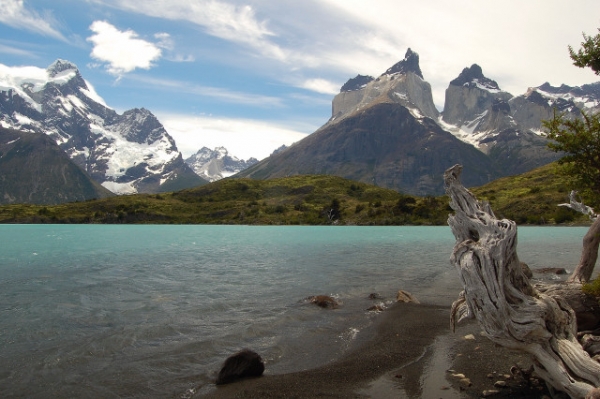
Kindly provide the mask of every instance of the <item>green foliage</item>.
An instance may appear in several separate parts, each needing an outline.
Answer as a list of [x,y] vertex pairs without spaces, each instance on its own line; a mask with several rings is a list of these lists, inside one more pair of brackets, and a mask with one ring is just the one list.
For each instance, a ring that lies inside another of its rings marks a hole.
[[[564,155],[558,162],[560,166],[559,170],[562,174],[571,178],[576,189],[582,192],[585,199],[592,199],[594,205],[598,205],[600,201],[600,114],[582,113],[582,119],[569,119],[564,115],[554,113],[553,119],[543,122],[544,127],[548,130],[549,148],[555,152],[564,153]],[[571,46],[568,47],[571,59],[574,61],[574,65],[581,68],[590,67],[596,74],[600,74],[600,33],[595,36],[589,36],[584,33],[581,47],[576,53]]]
[[583,284],[582,289],[583,292],[589,295],[594,295],[592,296],[600,297],[600,278],[597,277],[597,278],[589,283]]
[[[130,195],[51,206],[17,205],[0,206],[0,223],[68,223],[241,224],[268,225],[272,224],[307,225],[324,225],[334,223],[344,225],[445,225],[451,211],[447,196],[421,198],[370,185],[333,176],[307,175],[266,180],[226,179],[203,186],[172,193]],[[586,217],[556,204],[568,201],[568,186],[563,176],[555,173],[555,165],[551,164],[528,173],[501,179],[471,190],[481,200],[489,201],[497,216],[509,218],[521,224],[589,223]]]
[[[600,33],[595,36],[589,36],[584,33],[583,34],[584,41],[581,43],[581,47],[576,53],[570,45],[569,48],[570,58],[574,61],[574,65],[581,68],[588,67],[592,69],[597,75],[600,75]],[[598,29],[599,33],[600,29]]]
[[577,189],[591,194],[597,200],[600,196],[600,114],[583,114],[583,119],[570,120],[562,115],[555,114],[552,120],[544,121],[544,127],[548,130],[549,148],[553,151],[565,154],[558,162],[560,173],[571,178],[573,183]]
[[470,189],[480,201],[488,201],[497,217],[510,219],[520,224],[544,224],[567,223],[588,224],[589,221],[586,216],[578,213],[568,208],[556,206],[559,204],[569,202],[568,196],[570,180],[561,174],[557,173],[557,164],[553,163],[520,175],[501,178],[481,187]]

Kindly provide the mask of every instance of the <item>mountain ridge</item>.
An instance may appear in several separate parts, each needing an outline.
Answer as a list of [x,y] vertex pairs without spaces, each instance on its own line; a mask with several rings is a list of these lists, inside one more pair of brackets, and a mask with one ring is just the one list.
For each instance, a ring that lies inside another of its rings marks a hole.
[[185,159],[186,164],[198,175],[207,181],[211,182],[232,176],[241,171],[258,162],[258,159],[252,157],[247,160],[241,160],[235,156],[231,156],[225,147],[216,147],[213,151],[206,147],[203,147],[195,153]]
[[95,181],[69,158],[50,137],[42,133],[28,133],[0,127],[0,204],[8,204],[23,203],[47,205],[53,205],[76,201],[84,201],[114,196],[115,195]]
[[[433,102],[430,85],[423,79],[418,54],[409,48],[404,58],[377,78],[361,75],[347,81],[332,102],[332,117],[315,132],[279,154],[275,154],[242,172],[237,176],[266,179],[296,174],[313,173],[332,174],[364,182],[380,184],[384,187],[415,195],[435,195],[443,193],[443,184],[435,178],[455,163],[470,163],[474,167],[465,169],[476,175],[468,178],[466,185],[480,185],[502,176],[521,173],[554,161],[560,156],[548,150],[547,141],[541,131],[541,120],[550,118],[554,108],[560,105],[574,117],[583,109],[595,111],[600,110],[600,93],[594,84],[583,89],[564,86],[558,91],[547,85],[530,89],[534,98],[530,99],[525,95],[516,97],[500,88],[497,82],[485,76],[481,67],[476,64],[465,68],[450,83],[446,92],[444,110],[439,112]],[[384,141],[386,146],[379,146],[380,153],[371,153],[372,162],[367,162],[359,152],[362,145],[367,152],[370,144]],[[396,108],[405,109],[400,120]],[[436,140],[443,142],[442,146],[430,145]],[[543,101],[532,101],[541,96]],[[355,157],[351,162],[348,152]],[[395,117],[394,125],[388,122]],[[470,147],[460,146],[457,141]],[[453,138],[443,135],[441,130]]]
[[111,191],[120,194],[143,192],[153,193],[175,188],[180,189],[207,183],[187,166],[173,139],[150,111],[143,108],[134,108],[119,114],[107,106],[104,101],[83,78],[77,67],[71,62],[59,59],[44,70],[36,69],[29,78],[6,74],[0,77],[0,126],[29,132],[44,133],[52,137],[71,159],[95,180]]

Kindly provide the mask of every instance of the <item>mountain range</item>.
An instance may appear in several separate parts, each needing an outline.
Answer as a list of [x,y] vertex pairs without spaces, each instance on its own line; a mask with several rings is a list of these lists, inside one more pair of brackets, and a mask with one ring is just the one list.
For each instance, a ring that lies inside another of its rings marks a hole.
[[[421,196],[442,194],[443,190],[441,176],[447,168],[457,163],[464,164],[463,182],[468,186],[478,186],[500,177],[524,172],[556,160],[558,155],[547,149],[541,121],[552,117],[556,109],[571,118],[581,117],[581,111],[600,112],[600,82],[579,87],[543,85],[531,88],[524,94],[516,96],[504,91],[475,64],[462,70],[446,89],[444,109],[441,113],[434,104],[430,84],[426,81],[420,68],[418,54],[408,49],[404,58],[377,77],[359,75],[347,81],[333,99],[331,118],[317,131],[291,146],[278,149],[260,163],[254,158],[245,161],[232,156],[222,146],[213,150],[204,147],[185,161],[173,139],[154,115],[144,108],[135,108],[120,114],[110,108],[83,78],[76,66],[68,61],[57,60],[44,71],[27,76],[1,75],[0,83],[0,203],[30,202],[53,203],[104,197],[111,194],[154,193],[180,190],[231,176],[265,179],[304,174],[329,174]],[[43,175],[36,158],[43,159],[51,175]],[[16,131],[34,134],[29,138]],[[76,182],[69,188],[64,181]],[[64,164],[72,161],[76,168]],[[17,167],[23,174],[14,173]]]
[[420,67],[418,54],[408,49],[404,59],[391,67],[378,77],[359,75],[347,81],[333,100],[331,119],[314,133],[285,150],[268,158],[241,172],[238,176],[266,179],[301,174],[331,174],[416,195],[434,195],[443,193],[442,174],[449,167],[457,163],[465,165],[463,181],[467,186],[479,186],[499,177],[525,172],[555,160],[560,156],[546,149],[547,140],[542,130],[542,120],[552,118],[555,109],[572,118],[581,117],[581,111],[596,112],[600,111],[600,83],[575,87],[564,86],[554,87],[547,83],[530,89],[524,94],[516,97],[502,90],[495,81],[484,76],[482,68],[475,64],[462,70],[446,90],[444,111],[439,113],[433,102],[430,84],[425,81]]
[[144,108],[135,108],[120,114],[107,106],[102,99],[83,78],[76,66],[68,61],[57,60],[42,73],[37,72],[27,76],[4,75],[0,83],[0,126],[31,133],[44,133],[53,139],[72,161],[88,174],[91,178],[112,192],[117,194],[152,193],[177,190],[208,183],[196,175],[184,161],[173,139],[154,115]]

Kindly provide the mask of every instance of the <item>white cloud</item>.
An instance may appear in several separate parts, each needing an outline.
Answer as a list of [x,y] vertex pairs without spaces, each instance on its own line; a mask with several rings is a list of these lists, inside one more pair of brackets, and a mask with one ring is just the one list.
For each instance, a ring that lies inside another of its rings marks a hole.
[[335,95],[339,93],[340,85],[330,81],[323,79],[318,78],[314,79],[309,79],[303,82],[300,87],[320,93],[325,94],[331,94]]
[[155,78],[145,76],[133,75],[129,75],[126,79],[137,81],[147,85],[172,91],[177,94],[186,93],[215,99],[224,102],[248,105],[264,108],[283,107],[283,102],[281,98],[257,94],[239,92],[223,88],[214,87],[199,85],[192,82]]
[[21,30],[27,30],[36,33],[56,38],[63,41],[67,41],[57,28],[58,23],[49,11],[45,11],[40,14],[34,10],[25,8],[24,0],[0,0],[0,22]]
[[[149,69],[153,66],[153,62],[161,58],[162,52],[159,46],[148,41],[138,38],[137,33],[131,30],[121,31],[106,21],[96,21],[91,24],[90,28],[95,34],[86,39],[94,44],[91,57],[99,61],[107,63],[106,68],[109,73],[119,76],[132,71],[138,68]],[[160,40],[164,40],[163,36]]]
[[[425,78],[432,86],[435,102],[439,107],[443,106],[445,91],[448,85],[464,68],[476,63],[482,67],[485,75],[497,81],[502,89],[517,95],[524,93],[529,86],[539,85],[546,81],[575,85],[595,81],[595,77],[572,66],[567,50],[569,44],[577,46],[581,39],[581,32],[594,33],[599,22],[597,11],[597,0],[583,0],[574,7],[567,2],[556,0],[533,0],[525,2],[517,0],[506,0],[501,7],[493,7],[489,3],[469,0],[414,2],[399,2],[395,0],[378,0],[376,6],[360,0],[319,0],[319,3],[336,8],[336,14],[347,14],[352,20],[351,25],[360,35],[348,40],[344,47],[340,47],[331,55],[332,59],[339,59],[348,48],[348,42],[354,41],[354,55],[346,54],[346,63],[353,65],[357,73],[368,74],[376,76],[402,58],[408,47],[420,54],[420,65]],[[379,66],[382,61],[387,64],[383,67]],[[357,56],[362,52],[364,57]]]
[[34,53],[18,48],[11,46],[0,44],[0,53],[7,54],[22,56],[31,58],[36,57]]
[[161,0],[146,0],[142,2],[135,0],[113,0],[105,2],[118,8],[154,17],[172,20],[187,21],[204,28],[207,33],[213,36],[249,47],[252,51],[269,58],[284,61],[287,56],[286,52],[269,39],[275,35],[267,26],[267,21],[260,21],[256,16],[254,8],[248,5],[236,5],[222,1],[210,0],[201,2],[185,0],[172,0],[168,2]]
[[254,157],[260,160],[268,156],[276,149],[284,145],[290,145],[302,139],[316,128],[311,126],[302,126],[302,131],[287,127],[280,123],[267,121],[243,119],[220,118],[205,116],[197,116],[166,114],[157,113],[157,116],[168,132],[175,140],[185,159],[203,147],[213,149],[220,146],[226,147],[230,154],[242,159]]

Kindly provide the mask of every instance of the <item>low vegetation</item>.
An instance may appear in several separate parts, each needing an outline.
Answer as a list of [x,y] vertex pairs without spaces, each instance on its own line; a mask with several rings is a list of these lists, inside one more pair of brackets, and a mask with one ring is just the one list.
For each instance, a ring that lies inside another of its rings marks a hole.
[[[444,225],[450,211],[447,197],[415,197],[390,190],[333,176],[319,175],[304,175],[270,180],[226,179],[203,186],[172,193],[131,195],[52,206],[12,205],[0,207],[0,223],[106,223],[179,224],[324,225],[329,224],[352,225]],[[569,186],[564,179],[553,172],[552,164],[525,174],[501,179],[473,190],[478,198],[489,200],[498,217],[512,218],[519,224],[544,224],[585,223],[586,219],[571,210],[556,204],[568,201]]]

